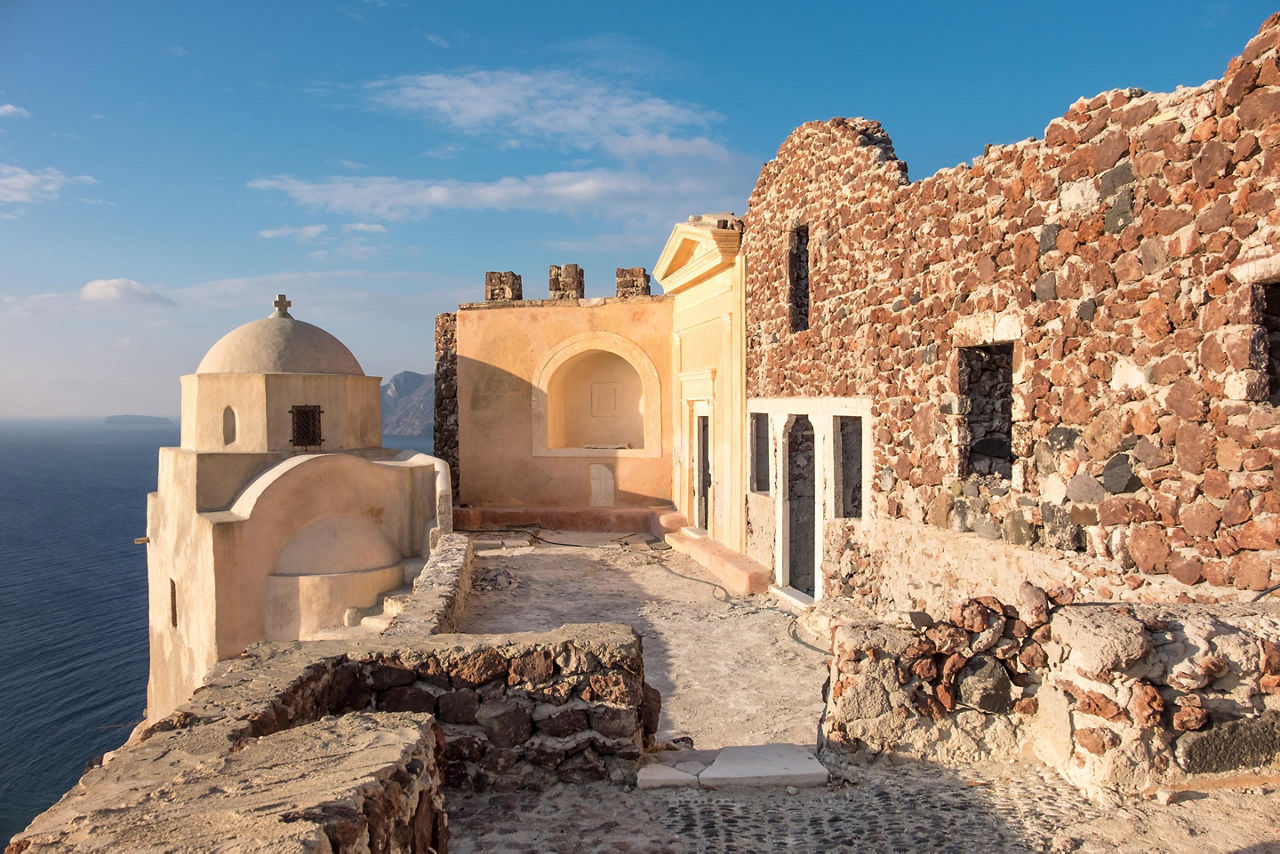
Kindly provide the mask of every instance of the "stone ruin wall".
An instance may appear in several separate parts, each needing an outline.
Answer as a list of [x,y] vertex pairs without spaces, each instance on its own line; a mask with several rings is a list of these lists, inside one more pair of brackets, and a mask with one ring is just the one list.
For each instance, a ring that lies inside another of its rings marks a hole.
[[942,620],[914,611],[909,627],[853,622],[830,631],[832,659],[820,740],[825,760],[840,769],[895,755],[959,765],[996,758],[1010,760],[1031,752],[1090,795],[1102,799],[1154,794],[1159,788],[1180,789],[1280,777],[1280,605],[1065,604],[1024,583],[1012,603],[988,596],[962,601]]
[[[872,523],[838,520],[827,529],[826,589],[860,596],[869,605],[946,607],[949,599],[929,598],[907,578],[964,572],[950,549],[967,539],[969,553],[1008,544],[989,571],[1016,579],[1026,559],[1085,598],[1215,599],[1280,583],[1280,413],[1269,400],[1280,379],[1269,377],[1267,302],[1257,269],[1280,273],[1280,195],[1280,16],[1271,17],[1219,81],[1165,95],[1120,89],[1078,102],[1047,127],[1045,139],[989,148],[976,160],[911,184],[882,126],[859,118],[809,123],[796,130],[763,169],[745,220],[748,397],[865,396],[873,409]],[[972,477],[967,466],[970,400],[962,394],[963,348],[1013,343],[1009,477]],[[808,225],[811,307],[810,329],[792,333],[788,275],[789,245],[801,225]],[[929,541],[929,550],[900,548],[901,538],[874,531],[894,524]]]
[[450,466],[452,493],[455,504],[459,493],[457,381],[457,313],[447,313],[436,316],[435,339],[433,455],[445,461]]

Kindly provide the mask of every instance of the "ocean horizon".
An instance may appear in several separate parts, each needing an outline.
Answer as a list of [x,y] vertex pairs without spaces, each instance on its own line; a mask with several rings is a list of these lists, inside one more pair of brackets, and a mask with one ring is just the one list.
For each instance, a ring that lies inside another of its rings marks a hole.
[[[0,418],[0,614],[0,687],[0,758],[0,841],[6,842],[74,785],[90,761],[120,746],[143,716],[148,665],[146,549],[133,541],[146,533],[146,494],[156,489],[157,449],[179,444],[179,422],[108,425],[100,418]],[[431,438],[386,436],[384,446],[430,451]]]

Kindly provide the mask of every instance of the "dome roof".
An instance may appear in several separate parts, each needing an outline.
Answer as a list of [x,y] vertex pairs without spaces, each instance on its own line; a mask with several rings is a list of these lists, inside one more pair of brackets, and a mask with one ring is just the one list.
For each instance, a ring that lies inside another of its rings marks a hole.
[[199,364],[196,373],[306,373],[364,375],[362,368],[349,349],[334,336],[317,326],[291,318],[287,310],[290,303],[281,295],[276,301],[277,311],[269,317],[244,324],[225,335],[209,350]]

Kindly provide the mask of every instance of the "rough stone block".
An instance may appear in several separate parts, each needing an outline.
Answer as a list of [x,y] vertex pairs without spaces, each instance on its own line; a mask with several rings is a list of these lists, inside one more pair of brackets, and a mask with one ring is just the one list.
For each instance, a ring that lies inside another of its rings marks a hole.
[[1267,711],[1257,717],[1218,722],[1209,728],[1184,734],[1178,740],[1175,754],[1178,762],[1188,773],[1218,773],[1273,764],[1280,756],[1280,712]]
[[508,701],[483,702],[475,716],[476,723],[483,728],[493,745],[500,748],[511,748],[525,741],[531,736],[533,724],[530,712],[520,704]]

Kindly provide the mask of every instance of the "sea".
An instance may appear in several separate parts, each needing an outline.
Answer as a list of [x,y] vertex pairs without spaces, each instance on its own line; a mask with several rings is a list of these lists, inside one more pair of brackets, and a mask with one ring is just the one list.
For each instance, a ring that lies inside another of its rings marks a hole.
[[[0,419],[0,845],[73,787],[91,760],[122,745],[143,714],[148,666],[145,546],[133,542],[145,534],[146,494],[156,489],[158,447],[179,444],[178,423],[107,425],[100,419]],[[430,451],[430,437],[387,437],[384,446]]]

